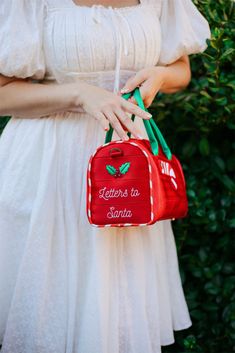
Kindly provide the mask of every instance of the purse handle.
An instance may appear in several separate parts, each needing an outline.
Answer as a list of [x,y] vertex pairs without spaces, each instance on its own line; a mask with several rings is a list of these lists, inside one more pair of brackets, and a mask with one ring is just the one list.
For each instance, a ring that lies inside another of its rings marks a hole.
[[[158,140],[160,144],[165,155],[169,161],[172,157],[172,154],[161,132],[157,126],[153,118],[149,118],[151,119],[143,119],[144,124],[150,143],[152,151],[154,155],[158,155],[159,151],[159,147],[158,142]],[[133,95],[139,107],[146,111],[148,111],[145,107],[138,86],[135,90],[129,93],[123,94],[122,97],[127,100],[128,99]],[[105,139],[105,143],[112,141],[113,129],[110,123],[110,127],[108,131],[107,131]],[[133,114],[131,118],[133,122],[135,118]],[[128,132],[127,134],[130,138],[131,134],[132,133]]]

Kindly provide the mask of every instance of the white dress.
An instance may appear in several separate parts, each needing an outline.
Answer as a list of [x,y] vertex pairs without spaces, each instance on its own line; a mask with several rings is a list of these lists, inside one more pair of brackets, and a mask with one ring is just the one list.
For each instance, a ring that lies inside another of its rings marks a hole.
[[[174,343],[174,330],[186,329],[192,325],[185,299],[179,272],[175,242],[170,220],[162,221],[150,226],[117,228],[96,228],[89,224],[85,208],[87,160],[98,146],[104,143],[105,133],[96,119],[82,111],[77,113],[64,112],[37,119],[11,117],[0,138],[0,342],[3,346],[1,353],[160,353],[163,345]],[[139,5],[122,8],[77,6],[72,0],[2,0],[0,6],[0,73],[9,76],[42,80],[45,84],[71,82],[81,79],[115,92],[124,85],[127,79],[140,69],[158,64],[165,65],[173,62],[183,55],[200,52],[206,49],[206,38],[210,38],[210,30],[207,22],[190,0],[143,0]],[[142,120],[138,117],[135,122],[147,137]],[[113,139],[119,138],[115,133]]]

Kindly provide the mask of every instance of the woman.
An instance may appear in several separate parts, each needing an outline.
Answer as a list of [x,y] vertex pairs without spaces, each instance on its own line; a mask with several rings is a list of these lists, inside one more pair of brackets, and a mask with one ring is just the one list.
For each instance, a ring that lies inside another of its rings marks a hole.
[[[207,22],[190,0],[125,0],[121,1],[25,0],[3,0],[1,4],[0,35],[0,115],[12,115],[0,138],[0,337],[3,353],[159,353],[163,345],[174,343],[173,331],[187,328],[192,324],[185,299],[180,278],[175,243],[170,221],[166,220],[147,227],[95,228],[88,223],[85,208],[87,158],[103,143],[110,122],[115,131],[113,139],[127,139],[127,129],[135,137],[148,138],[142,121],[150,117],[138,107],[133,99],[126,101],[120,95],[139,86],[146,106],[150,106],[157,92],[172,93],[186,87],[190,80],[189,54],[200,52],[206,49],[206,39],[211,36]],[[137,117],[133,123],[128,113],[135,113]]]

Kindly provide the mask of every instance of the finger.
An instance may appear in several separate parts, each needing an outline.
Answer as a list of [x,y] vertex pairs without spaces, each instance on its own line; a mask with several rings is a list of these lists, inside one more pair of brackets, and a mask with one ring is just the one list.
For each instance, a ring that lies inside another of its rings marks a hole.
[[136,115],[141,118],[145,119],[149,119],[153,116],[150,113],[145,111],[136,105],[132,103],[127,101],[124,99],[122,99],[122,103],[121,105],[124,110],[129,113]]
[[122,94],[127,93],[133,91],[133,90],[144,82],[146,78],[145,72],[146,71],[142,70],[138,72],[137,71],[136,75],[128,79],[126,83],[122,89],[120,91]]
[[119,119],[121,125],[125,132],[129,132],[128,131],[127,127],[123,124],[121,120]]
[[100,113],[96,113],[98,114],[94,117],[98,120],[105,131],[108,131],[110,127],[109,125],[109,121],[101,111]]
[[138,138],[143,138],[142,133],[135,125],[133,121],[131,119],[122,109],[118,108],[115,111],[116,116],[120,119],[122,125],[123,123],[131,133],[133,135]]
[[154,95],[150,93],[151,91],[150,87],[146,86],[148,85],[143,85],[140,89],[140,93],[144,103],[145,107],[147,108],[151,105],[154,98]]
[[[147,108],[151,105],[153,98],[152,100],[149,94],[149,90],[145,87],[144,86],[146,82],[145,80],[145,83],[140,88],[140,93],[144,103],[145,107]],[[137,102],[135,98],[133,97],[135,96],[131,96],[128,100],[129,102],[134,104],[137,105]]]
[[[140,92],[142,99],[144,103],[144,106],[147,108],[151,105],[154,98],[155,97],[151,97],[151,95],[149,93],[150,89],[147,88],[147,85],[145,88],[145,82],[140,88]],[[134,96],[132,96],[127,100],[131,103],[138,105]]]
[[128,101],[136,105],[137,105],[137,103],[134,97],[133,96],[129,98]]
[[106,117],[109,121],[113,128],[121,139],[126,140],[130,139],[129,138],[123,128],[118,118],[113,111],[109,110],[105,110],[104,113]]

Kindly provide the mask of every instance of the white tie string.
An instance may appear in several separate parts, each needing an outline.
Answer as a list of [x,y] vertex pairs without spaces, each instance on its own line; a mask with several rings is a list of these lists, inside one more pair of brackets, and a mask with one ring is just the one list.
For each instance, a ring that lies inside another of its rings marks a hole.
[[[115,37],[115,45],[116,49],[115,60],[115,74],[113,92],[117,93],[119,91],[120,87],[120,71],[121,67],[122,51],[126,57],[129,53],[127,42],[125,39],[125,36],[121,35],[120,28],[123,24],[123,22],[126,26],[129,35],[131,35],[130,30],[130,28],[128,22],[124,16],[123,14],[109,6],[108,8],[108,12],[110,20],[114,27]],[[92,17],[97,24],[100,24],[102,16],[101,15],[101,11],[104,7],[101,5],[94,5],[92,8],[93,12],[92,13]],[[121,24],[119,20],[121,20]]]

